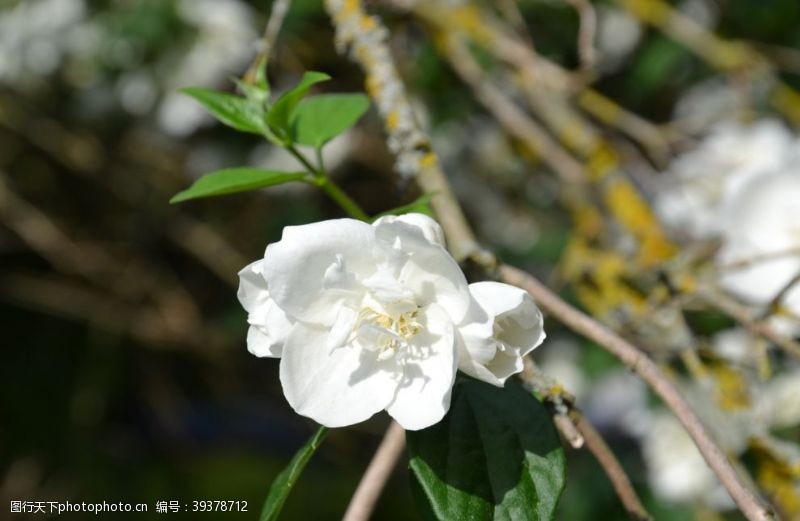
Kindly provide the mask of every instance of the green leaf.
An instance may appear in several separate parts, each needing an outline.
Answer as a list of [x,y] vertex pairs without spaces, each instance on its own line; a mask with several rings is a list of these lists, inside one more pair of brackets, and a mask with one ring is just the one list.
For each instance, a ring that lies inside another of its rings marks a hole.
[[449,413],[442,422],[424,430],[407,432],[410,465],[437,519],[540,521],[552,519],[565,481],[565,466],[564,453],[548,412],[534,397],[514,382],[508,382],[503,389],[467,378],[456,383]]
[[251,99],[209,89],[194,87],[181,89],[181,92],[190,96],[200,103],[215,117],[224,124],[240,131],[263,135],[267,127],[264,122],[264,110],[263,106]]
[[273,521],[277,519],[288,496],[306,465],[310,459],[319,447],[330,430],[321,425],[317,431],[301,449],[297,452],[288,465],[274,480],[263,506],[259,521]]
[[192,199],[223,195],[262,188],[294,181],[303,181],[307,179],[307,174],[303,172],[287,172],[263,170],[247,167],[237,167],[216,171],[205,175],[196,181],[191,187],[178,193],[169,201],[172,204]]
[[369,108],[369,98],[362,94],[322,94],[302,101],[291,115],[290,124],[293,139],[296,143],[320,148],[328,141],[347,130],[357,122]]
[[282,137],[289,137],[289,126],[290,116],[298,104],[307,94],[311,86],[317,83],[329,80],[330,76],[324,73],[311,71],[305,72],[299,83],[294,87],[279,97],[274,103],[267,116],[267,121],[271,129],[277,134]]
[[381,217],[388,215],[401,215],[409,213],[421,213],[433,217],[433,212],[429,204],[435,193],[426,193],[415,200],[408,204],[388,210],[377,215],[373,219],[373,221]]

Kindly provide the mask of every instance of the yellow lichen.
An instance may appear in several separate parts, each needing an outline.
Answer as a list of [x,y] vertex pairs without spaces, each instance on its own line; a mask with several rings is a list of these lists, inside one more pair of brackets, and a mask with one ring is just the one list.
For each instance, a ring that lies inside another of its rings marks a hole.
[[642,267],[651,267],[671,257],[677,252],[677,248],[664,235],[658,222],[650,208],[631,185],[626,181],[615,179],[607,184],[604,195],[604,199],[607,207],[618,223],[636,239],[640,245],[639,252],[639,261]]
[[437,165],[437,158],[435,154],[431,152],[428,152],[421,158],[420,163],[421,168],[428,168]]

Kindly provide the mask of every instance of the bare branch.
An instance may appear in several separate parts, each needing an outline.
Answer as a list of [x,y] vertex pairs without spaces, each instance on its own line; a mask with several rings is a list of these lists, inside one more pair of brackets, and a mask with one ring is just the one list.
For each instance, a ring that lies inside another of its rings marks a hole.
[[250,83],[254,81],[260,67],[267,62],[277,39],[287,13],[291,4],[291,0],[275,0],[272,5],[270,16],[262,38],[259,43],[259,48],[258,53],[250,66],[244,76],[244,81]]
[[594,68],[596,61],[596,52],[594,44],[597,26],[597,15],[590,1],[586,0],[565,0],[574,7],[578,14],[580,23],[578,37],[578,52],[581,70],[585,73],[590,73]]
[[582,414],[578,409],[571,409],[569,417],[584,439],[586,448],[593,454],[611,482],[614,489],[627,511],[631,519],[637,521],[652,520],[651,516],[642,504],[631,483],[629,478],[619,462],[600,434]]
[[405,446],[405,432],[399,424],[392,421],[385,435],[357,488],[343,517],[343,521],[365,521],[369,519],[374,509],[375,505]]
[[505,282],[523,288],[532,295],[540,307],[572,330],[597,343],[619,359],[632,371],[642,378],[673,412],[690,435],[709,466],[713,470],[737,505],[750,521],[775,519],[769,508],[744,482],[698,416],[668,378],[648,356],[632,344],[563,300],[533,277],[519,269],[503,264],[499,268],[501,279]]

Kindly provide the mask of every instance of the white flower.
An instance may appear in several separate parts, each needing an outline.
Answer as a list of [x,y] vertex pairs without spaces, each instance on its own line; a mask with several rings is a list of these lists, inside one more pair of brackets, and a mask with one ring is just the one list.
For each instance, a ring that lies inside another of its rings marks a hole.
[[[431,219],[420,214],[384,217],[371,225],[347,218],[285,228],[281,241],[269,245],[263,258],[240,271],[239,299],[249,314],[248,349],[256,355],[280,357],[280,377],[286,399],[297,412],[331,428],[358,423],[384,409],[406,429],[420,429],[438,422],[448,410],[457,366],[476,372],[485,359],[485,370],[475,375],[497,384],[522,367],[520,358],[542,340],[541,316],[530,299],[500,284],[487,302],[477,303],[456,261],[444,250],[442,229]],[[471,346],[493,344],[491,357],[460,345],[463,331],[470,332]]]
[[681,156],[674,161],[666,175],[668,183],[655,201],[655,209],[666,224],[695,238],[707,238],[722,234],[731,229],[724,216],[726,206],[751,180],[787,167],[793,160],[797,151],[797,144],[790,131],[780,122],[773,120],[763,120],[749,126],[734,122],[724,122],[712,128],[707,138],[695,149]]
[[[751,260],[744,268],[725,270],[720,282],[727,289],[741,298],[756,304],[768,304],[800,271],[800,169],[794,169],[753,179],[729,203],[725,216],[729,228],[718,256],[721,265]],[[800,316],[800,284],[795,284],[785,295],[782,303],[793,314]]]
[[[749,126],[733,123],[719,125],[697,149],[676,160],[672,169],[674,184],[656,199],[656,209],[667,224],[678,230],[684,230],[690,237],[703,239],[717,237],[723,241],[716,260],[720,270],[720,284],[737,297],[754,305],[767,305],[800,271],[800,169],[797,165],[800,158],[800,143],[785,126],[775,120],[764,120]],[[782,296],[781,306],[788,316],[774,316],[770,322],[780,333],[791,335],[800,332],[800,284],[794,286]]]

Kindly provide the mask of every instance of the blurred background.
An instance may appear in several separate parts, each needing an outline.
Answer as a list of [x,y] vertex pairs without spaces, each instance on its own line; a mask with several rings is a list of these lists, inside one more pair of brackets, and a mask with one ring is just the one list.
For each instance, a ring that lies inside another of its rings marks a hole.
[[[0,325],[4,334],[0,356],[0,519],[11,500],[149,502],[153,518],[155,501],[247,500],[250,511],[223,518],[255,519],[272,480],[315,428],[292,412],[281,394],[276,360],[255,358],[246,351],[246,316],[236,300],[237,271],[263,254],[266,245],[279,238],[282,226],[341,216],[341,211],[309,186],[290,186],[169,206],[169,198],[204,173],[227,166],[293,168],[291,159],[264,141],[214,123],[195,102],[175,90],[191,85],[230,90],[252,61],[272,3],[266,0],[0,0]],[[492,65],[498,58],[481,47],[480,31],[506,31],[535,50],[556,79],[569,77],[570,95],[617,153],[626,179],[652,202],[668,191],[663,179],[677,176],[708,135],[721,132],[719,121],[769,121],[777,130],[749,155],[773,154],[770,143],[783,139],[791,151],[798,148],[790,123],[800,110],[792,88],[800,88],[800,4],[795,0],[596,1],[510,0],[496,2],[433,1],[470,37],[475,62],[515,104],[531,103],[532,120],[549,122],[542,99],[525,101],[525,78]],[[533,150],[482,102],[481,91],[436,43],[437,26],[410,2],[370,2],[367,8],[382,15],[391,30],[390,44],[421,120],[481,241],[506,261],[528,268],[595,313],[567,252],[581,232],[567,203],[573,187],[558,176],[543,149]],[[550,322],[547,343],[534,354],[543,370],[563,382],[611,444],[656,519],[739,519],[730,502],[648,391],[610,356]],[[770,347],[755,361],[725,354],[756,341],[736,328],[730,314],[708,309],[683,310],[681,325],[699,346],[694,359],[669,347],[652,351],[703,404],[710,385],[735,405],[697,405],[707,419],[747,411],[763,415],[762,395],[782,417],[776,424],[758,420],[782,451],[755,447],[746,432],[733,450],[788,519],[800,519],[799,443],[800,387],[795,360]],[[284,519],[339,519],[388,420],[381,415],[364,424],[334,432],[306,471],[284,510]],[[396,174],[376,110],[326,148],[326,163],[344,189],[373,214],[407,203],[420,195],[413,183]],[[291,86],[308,69],[333,75],[321,91],[363,91],[363,72],[335,51],[330,21],[319,0],[293,0],[269,66],[274,91]],[[569,450],[568,484],[560,506],[560,520],[626,519],[625,513],[596,462],[585,451]],[[401,465],[380,500],[375,519],[415,519],[405,466]],[[700,30],[694,47],[658,25],[674,11]],[[703,39],[708,33],[737,41],[767,60],[754,65]],[[603,241],[610,252],[626,252],[624,233],[610,226]],[[636,320],[611,313],[603,318],[642,339],[649,331],[628,327]],[[701,243],[679,228],[673,235],[685,248]],[[692,361],[702,364],[711,384],[695,382]],[[580,148],[554,129],[554,137],[578,157]],[[592,17],[595,21],[589,48],[579,43]],[[480,9],[493,13],[498,25],[486,18],[468,19]],[[169,518],[195,518],[191,513],[176,513]]]

